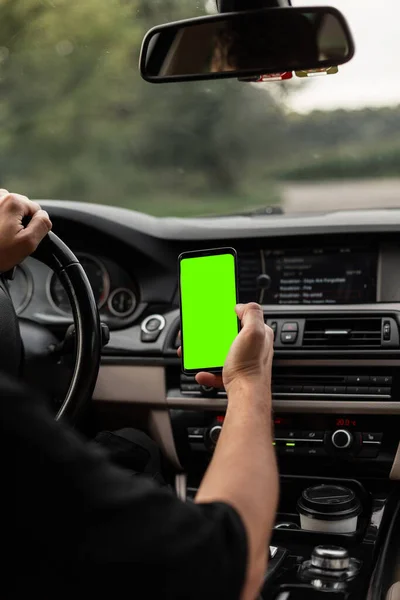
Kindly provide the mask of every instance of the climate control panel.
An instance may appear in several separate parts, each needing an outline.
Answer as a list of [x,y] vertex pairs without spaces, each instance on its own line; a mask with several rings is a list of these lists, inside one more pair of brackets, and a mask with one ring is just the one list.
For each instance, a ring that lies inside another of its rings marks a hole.
[[[313,417],[308,428],[304,428],[307,424],[305,415],[291,416],[275,416],[273,443],[278,456],[290,458],[300,458],[304,457],[317,458],[334,458],[339,460],[368,459],[376,459],[382,451],[386,450],[385,441],[389,441],[391,436],[387,432],[381,421],[355,417]],[[193,449],[202,449],[212,452],[218,442],[224,424],[224,414],[212,418],[208,424],[197,427],[188,427],[187,432],[189,441]]]
[[383,439],[383,432],[373,432],[353,431],[346,429],[323,430],[319,431],[311,430],[288,430],[277,428],[275,432],[274,444],[278,455],[293,456],[325,457],[332,456],[340,459],[351,458],[376,458],[379,454]]

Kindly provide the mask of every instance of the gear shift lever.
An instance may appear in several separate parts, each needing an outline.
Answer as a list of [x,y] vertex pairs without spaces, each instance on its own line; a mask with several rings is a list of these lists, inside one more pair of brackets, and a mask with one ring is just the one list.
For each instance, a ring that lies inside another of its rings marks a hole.
[[314,587],[325,590],[336,589],[345,589],[348,582],[356,577],[361,567],[361,562],[356,559],[350,558],[347,549],[338,546],[322,545],[314,548],[310,560],[303,563],[300,572],[301,579],[310,582]]

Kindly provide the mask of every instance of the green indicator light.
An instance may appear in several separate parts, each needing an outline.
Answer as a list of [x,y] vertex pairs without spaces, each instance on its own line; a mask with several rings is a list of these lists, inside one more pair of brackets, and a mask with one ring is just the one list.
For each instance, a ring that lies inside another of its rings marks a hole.
[[294,443],[286,443],[286,446],[289,447],[294,447],[297,445]]

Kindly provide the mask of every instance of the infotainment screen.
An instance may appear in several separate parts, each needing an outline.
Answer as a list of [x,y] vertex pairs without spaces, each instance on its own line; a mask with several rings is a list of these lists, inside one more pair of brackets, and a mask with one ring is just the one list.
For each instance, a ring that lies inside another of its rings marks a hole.
[[291,304],[314,305],[355,304],[376,302],[377,254],[374,250],[359,248],[341,247],[337,248],[319,248],[296,250],[292,249],[280,250],[264,250],[265,272],[270,278],[269,288],[264,289],[263,304]]

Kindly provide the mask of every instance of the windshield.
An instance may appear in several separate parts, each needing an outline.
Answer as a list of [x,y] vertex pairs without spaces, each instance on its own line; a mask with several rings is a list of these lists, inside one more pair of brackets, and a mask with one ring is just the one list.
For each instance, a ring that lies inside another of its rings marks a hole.
[[[153,85],[142,81],[137,68],[142,37],[151,26],[215,11],[215,1],[179,0],[0,0],[0,185],[38,199],[51,198],[112,204],[161,216],[191,216],[228,214],[274,204],[288,212],[400,206],[400,130],[399,110],[400,96],[398,19],[400,14],[399,0],[337,0],[329,3],[345,13],[356,40],[356,57],[339,69],[339,73],[281,83],[254,84],[223,81]],[[318,5],[324,2],[309,0],[292,4]]]

